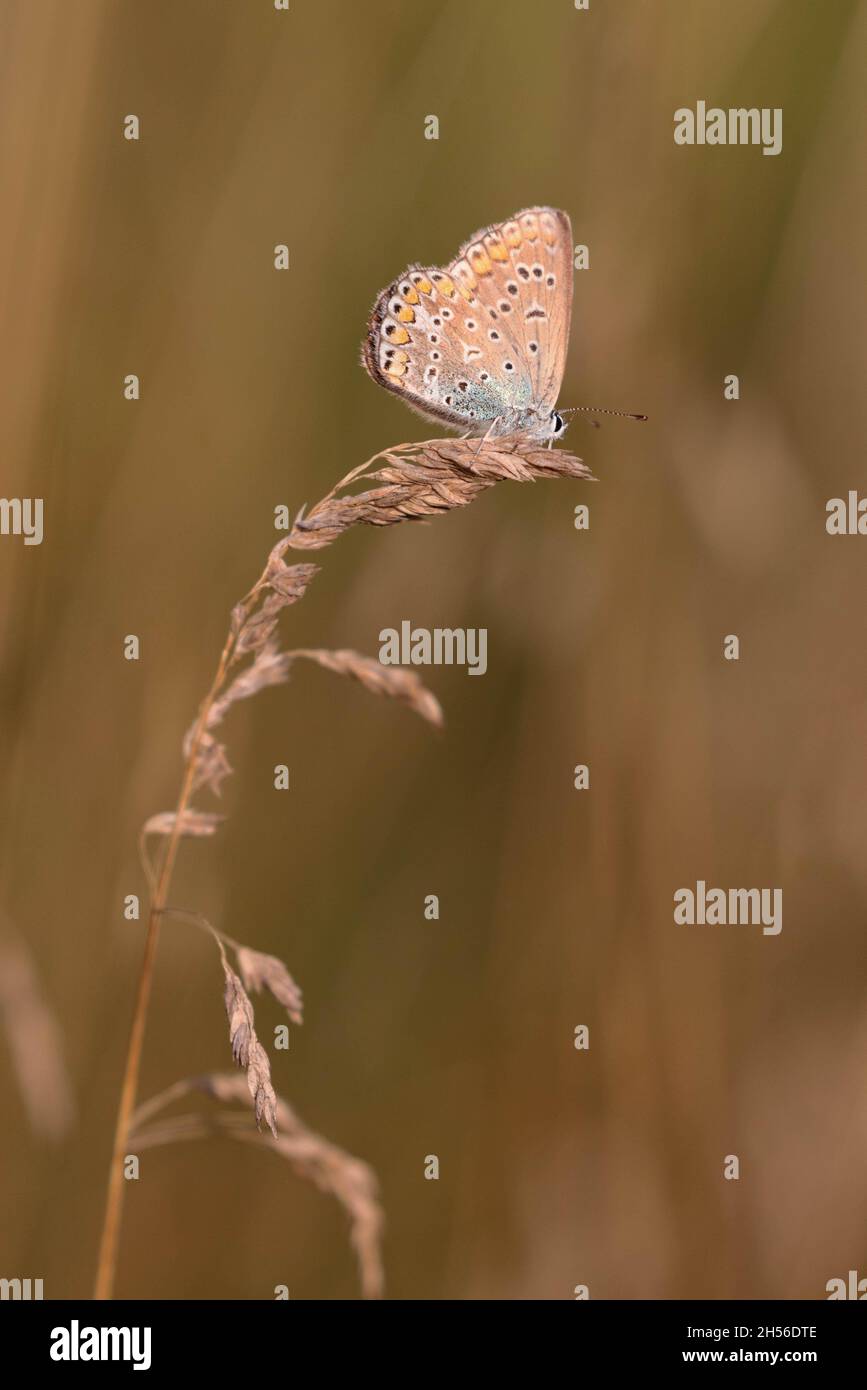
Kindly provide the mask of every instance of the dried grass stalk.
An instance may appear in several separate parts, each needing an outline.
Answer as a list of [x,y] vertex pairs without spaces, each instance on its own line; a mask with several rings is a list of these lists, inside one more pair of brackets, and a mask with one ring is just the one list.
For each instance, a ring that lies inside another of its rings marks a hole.
[[287,653],[279,651],[276,645],[270,639],[256,652],[253,662],[241,672],[214,702],[208,714],[207,728],[211,729],[220,724],[230,706],[240,700],[249,698],[268,687],[284,683],[288,680],[291,659]]
[[179,815],[174,812],[157,813],[147,820],[142,829],[142,836],[156,835],[167,836],[174,834],[192,837],[202,837],[214,835],[225,817],[211,812],[203,812],[188,808]]
[[310,660],[334,672],[351,677],[373,693],[399,700],[435,727],[442,728],[444,720],[441,705],[415,673],[398,667],[384,667],[379,661],[350,650],[299,649],[290,653],[290,657]]
[[[307,650],[281,654],[275,640],[280,612],[301,598],[318,569],[311,563],[285,564],[287,549],[321,549],[355,524],[383,526],[424,519],[467,504],[498,481],[531,481],[545,477],[592,478],[582,461],[568,452],[548,450],[513,436],[492,441],[441,439],[395,446],[352,471],[307,515],[299,514],[291,531],[272,548],[260,579],[232,610],[229,630],[211,687],[183,741],[184,770],[175,811],[150,818],[141,835],[160,834],[165,841],[158,874],[142,854],[150,889],[148,925],[116,1122],[94,1298],[110,1298],[113,1290],[124,1188],[124,1158],[134,1109],[161,920],[164,914],[181,836],[214,834],[220,817],[191,809],[190,799],[201,786],[217,795],[231,770],[225,747],[215,734],[231,705],[287,678],[293,658],[306,658],[354,679],[373,692],[402,700],[430,723],[441,727],[443,717],[438,703],[412,672],[384,667],[352,651]],[[226,980],[226,1002],[234,1055],[245,1068],[258,1122],[264,1117],[274,1134],[277,1106],[267,1057],[255,1035],[252,1006],[240,978],[228,964],[222,942],[230,939],[217,932]],[[275,958],[247,954],[248,976],[272,991],[290,1014],[300,1014],[300,995],[289,974]],[[346,1185],[341,1200],[358,1203],[353,1236],[360,1250],[369,1237],[370,1208]],[[304,1159],[335,1192],[344,1180],[320,1164],[325,1141],[317,1139],[318,1147]],[[379,486],[353,495],[344,491],[363,477]],[[292,1159],[301,1162],[298,1138]],[[283,1135],[273,1143],[289,1143]]]
[[[592,474],[580,458],[567,452],[534,445],[517,436],[506,436],[489,442],[476,439],[439,439],[397,446],[380,454],[347,475],[316,507],[296,520],[288,541],[295,550],[324,548],[353,525],[389,526],[408,520],[422,520],[470,503],[483,491],[501,481],[525,482],[543,478],[566,477],[592,481]],[[361,477],[384,485],[364,492],[339,496],[342,491]],[[382,467],[370,470],[381,459]]]
[[225,817],[216,813],[199,811],[187,806],[176,812],[157,813],[149,818],[142,827],[139,840],[139,852],[152,897],[156,891],[156,872],[148,853],[147,838],[152,835],[164,837],[170,846],[177,843],[178,837],[206,837],[214,835]]
[[73,1094],[63,1056],[62,1036],[56,1017],[45,1001],[31,954],[16,930],[9,923],[0,944],[0,1018],[7,1041],[13,1068],[32,1129],[36,1134],[57,1143],[71,1127],[74,1117]]
[[239,945],[236,950],[236,959],[245,987],[256,992],[266,989],[285,1010],[292,1023],[301,1025],[303,1021],[303,993],[280,958]]
[[230,1042],[235,1063],[246,1070],[246,1083],[253,1100],[257,1126],[260,1130],[263,1117],[275,1138],[277,1133],[276,1096],[271,1079],[269,1059],[256,1034],[252,1004],[238,975],[231,969],[221,943],[219,943],[225,979],[224,1001],[229,1022]]
[[369,1299],[381,1298],[385,1286],[381,1250],[383,1216],[375,1173],[369,1166],[308,1128],[286,1101],[276,1096],[276,1117],[280,1132],[276,1138],[252,1132],[245,1117],[220,1111],[212,1115],[193,1113],[166,1117],[156,1123],[147,1123],[174,1101],[199,1092],[221,1104],[249,1103],[243,1078],[233,1074],[215,1073],[182,1080],[138,1109],[133,1120],[132,1136],[137,1150],[172,1143],[221,1135],[270,1148],[288,1161],[299,1176],[315,1183],[319,1189],[332,1195],[341,1203],[350,1221],[350,1239],[357,1256],[363,1296]]
[[[288,677],[289,659],[285,653],[280,653],[274,641],[279,614],[301,598],[318,570],[316,565],[302,562],[288,567],[282,559],[290,540],[285,536],[272,548],[262,574],[251,590],[232,610],[229,632],[214,683],[195,720],[184,736],[182,747],[185,762],[190,770],[190,795],[204,785],[219,797],[224,779],[232,772],[224,744],[214,736],[213,730],[221,724],[229,708],[239,700],[248,698],[267,687],[285,682]],[[250,656],[253,661],[227,684],[229,673]]]
[[284,962],[277,957],[246,947],[215,927],[203,914],[167,904],[163,911],[165,916],[190,922],[209,934],[217,945],[225,973],[227,962],[225,947],[229,947],[235,953],[236,961],[245,989],[260,991],[264,988],[285,1008],[291,1021],[299,1025],[303,1023],[303,994]]
[[[202,730],[199,735],[199,740],[193,763],[191,787],[192,794],[204,785],[214,795],[220,797],[222,790],[222,783],[232,772],[225,746],[206,730]],[[186,738],[184,744],[186,750]]]

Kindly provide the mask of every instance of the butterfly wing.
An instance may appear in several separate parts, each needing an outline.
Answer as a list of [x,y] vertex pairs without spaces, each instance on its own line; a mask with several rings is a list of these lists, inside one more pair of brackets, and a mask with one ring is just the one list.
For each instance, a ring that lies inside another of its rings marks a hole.
[[410,266],[401,278],[381,293],[374,307],[362,351],[363,363],[375,382],[402,396],[407,403],[423,415],[469,431],[495,418],[500,410],[500,401],[490,374],[471,369],[478,361],[478,347],[464,341],[470,337],[474,323],[473,315],[466,313],[468,301],[446,269]]
[[566,214],[547,208],[526,209],[507,222],[482,229],[464,245],[448,269],[411,267],[379,296],[371,316],[361,357],[372,378],[427,416],[480,434],[496,419],[529,409],[552,410],[560,387],[568,343],[572,291],[570,222]]
[[477,233],[462,248],[450,271],[461,288],[473,295],[472,306],[481,305],[485,343],[495,375],[506,384],[515,410],[530,408],[540,414],[550,414],[559,394],[568,346],[573,283],[571,223],[566,213],[546,207],[526,209],[502,224],[496,224]]

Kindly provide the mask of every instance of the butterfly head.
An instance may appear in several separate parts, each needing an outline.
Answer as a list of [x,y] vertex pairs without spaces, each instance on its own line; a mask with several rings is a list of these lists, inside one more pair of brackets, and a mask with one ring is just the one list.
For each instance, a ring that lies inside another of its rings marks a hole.
[[562,414],[554,410],[531,408],[513,414],[512,418],[504,417],[503,433],[518,433],[530,440],[546,443],[562,437],[568,426]]
[[504,410],[491,421],[484,420],[472,423],[465,433],[490,438],[496,438],[517,435],[531,442],[546,444],[563,436],[568,425],[561,414],[546,408],[541,409],[531,406],[526,408]]

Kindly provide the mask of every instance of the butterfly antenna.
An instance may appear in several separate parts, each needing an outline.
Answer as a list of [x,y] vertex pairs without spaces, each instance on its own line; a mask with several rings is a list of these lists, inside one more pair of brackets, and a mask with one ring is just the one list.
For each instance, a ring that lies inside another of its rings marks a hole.
[[602,415],[626,418],[638,421],[645,421],[649,418],[646,414],[630,412],[620,410],[602,409],[586,406],[561,409],[557,412],[562,416],[574,413],[589,413],[593,415]]

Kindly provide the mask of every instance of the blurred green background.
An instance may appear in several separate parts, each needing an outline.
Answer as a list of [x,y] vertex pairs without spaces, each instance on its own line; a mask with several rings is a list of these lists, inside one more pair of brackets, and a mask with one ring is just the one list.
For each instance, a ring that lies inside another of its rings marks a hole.
[[[323,573],[283,622],[287,645],[378,648],[378,630],[401,623],[488,628],[487,678],[439,667],[425,674],[447,711],[446,733],[312,666],[230,714],[226,824],[218,839],[184,844],[171,899],[287,962],[305,990],[307,1020],[274,1064],[276,1085],[311,1125],[377,1169],[385,1207],[388,1292],[393,1298],[569,1298],[579,1282],[598,1298],[823,1298],[827,1279],[867,1267],[865,930],[867,799],[866,541],[825,535],[825,500],[866,484],[864,466],[865,6],[797,0],[594,0],[585,14],[567,0],[337,3],[128,0],[2,0],[0,71],[3,495],[45,497],[44,545],[0,538],[2,938],[24,940],[59,1030],[76,1106],[76,1123],[55,1143],[32,1131],[6,1041],[1,1042],[0,1276],[43,1277],[48,1298],[90,1294],[117,1096],[145,927],[122,919],[123,896],[146,891],[135,850],[140,822],[175,803],[182,736],[211,677],[232,605],[261,569],[278,503],[296,510],[381,447],[437,433],[366,379],[357,355],[374,295],[409,262],[443,263],[476,228],[536,202],[567,208],[592,264],[576,275],[572,343],[560,402],[648,411],[649,424],[576,422],[567,439],[601,481],[504,486],[431,525],[354,531],[322,554]],[[280,1282],[297,1298],[355,1298],[358,1285],[342,1212],[266,1153],[217,1142],[154,1150],[127,1195],[117,1295],[267,1299]],[[172,922],[163,933],[140,1092],[146,1098],[181,1076],[229,1066],[219,959],[195,928]],[[784,108],[783,153],[674,146],[673,110],[696,102]],[[701,877],[711,884],[784,888],[783,932],[674,926],[671,894]],[[141,662],[122,660],[124,634],[141,636]],[[276,762],[290,765],[291,792],[271,789]],[[590,764],[591,791],[573,791],[572,767]],[[141,375],[141,401],[123,400],[123,376]],[[725,634],[740,635],[741,661],[722,660]],[[126,114],[140,115],[141,142],[121,138]],[[741,401],[723,401],[723,377],[740,375]],[[577,502],[591,503],[590,531],[573,530]],[[277,242],[290,246],[290,272],[272,269]],[[722,1180],[728,1153],[740,1155],[741,1181]],[[428,1153],[440,1156],[440,1182],[422,1179]],[[423,139],[425,115],[439,115],[440,140]],[[571,1045],[579,1023],[590,1026],[589,1053]],[[429,893],[440,895],[439,923],[422,914]],[[261,1003],[264,1035],[280,1016]]]

